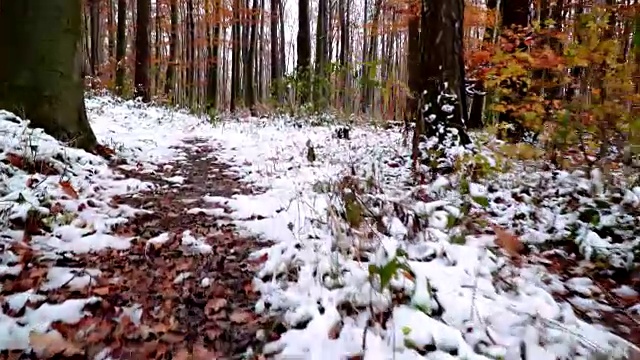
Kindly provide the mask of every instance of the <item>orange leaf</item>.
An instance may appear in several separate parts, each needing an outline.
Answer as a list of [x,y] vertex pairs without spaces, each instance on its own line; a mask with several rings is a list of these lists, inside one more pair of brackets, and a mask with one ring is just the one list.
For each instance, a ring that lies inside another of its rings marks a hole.
[[521,241],[520,241],[519,237],[504,229],[497,225],[492,224],[491,226],[494,231],[496,235],[495,243],[501,248],[509,255],[515,257],[519,256],[523,252],[525,248]]
[[50,331],[50,332],[43,334],[33,332],[29,334],[29,342],[35,353],[44,358],[50,358],[58,355],[62,355],[65,357],[70,357],[74,355],[80,355],[84,353],[78,346],[68,341],[61,336],[61,334],[56,331]]
[[79,197],[76,191],[73,187],[69,181],[60,181],[59,184],[61,187],[64,193],[73,199],[78,199]]
[[93,288],[92,293],[96,295],[103,296],[108,295],[110,292],[110,287],[108,286],[103,286],[101,287]]

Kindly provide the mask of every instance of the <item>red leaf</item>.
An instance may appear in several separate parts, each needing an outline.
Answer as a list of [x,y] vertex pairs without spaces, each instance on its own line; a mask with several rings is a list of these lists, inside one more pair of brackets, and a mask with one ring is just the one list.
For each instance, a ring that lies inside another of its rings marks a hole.
[[69,181],[60,181],[59,184],[61,187],[64,193],[73,199],[78,199],[79,197],[76,191],[70,183]]
[[264,253],[264,254],[257,258],[246,260],[249,262],[253,264],[261,264],[267,261],[268,259],[268,253]]
[[23,169],[24,163],[23,157],[19,155],[13,153],[9,153],[5,155],[10,164],[18,168]]

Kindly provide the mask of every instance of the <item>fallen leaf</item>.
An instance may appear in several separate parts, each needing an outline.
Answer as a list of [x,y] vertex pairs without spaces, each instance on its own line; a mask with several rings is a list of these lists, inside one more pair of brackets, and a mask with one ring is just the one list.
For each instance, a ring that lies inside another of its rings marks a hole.
[[27,212],[27,216],[25,222],[25,233],[31,235],[39,235],[44,224],[43,225],[42,219],[42,215],[37,210],[33,209]]
[[69,181],[63,180],[65,181],[60,181],[59,184],[61,187],[64,193],[73,199],[78,199],[78,194]]
[[173,359],[176,360],[188,360],[192,359],[192,356],[187,349],[184,348],[179,350],[173,355]]
[[110,292],[110,287],[108,286],[103,286],[101,287],[93,288],[92,293],[96,295],[103,296],[108,295]]
[[252,313],[247,311],[240,310],[236,310],[231,314],[229,318],[232,322],[240,324],[243,323],[247,323],[251,321],[254,317]]
[[217,328],[215,329],[209,329],[205,331],[205,335],[208,340],[210,341],[214,341],[221,335],[223,331],[221,329]]
[[337,321],[335,325],[330,328],[328,335],[329,339],[334,339],[334,340],[338,338],[340,333],[342,329],[342,323],[341,321]]
[[515,257],[519,256],[524,250],[525,248],[524,244],[520,241],[519,237],[497,225],[493,224],[491,226],[496,235],[495,244],[506,251],[508,255]]
[[213,312],[217,312],[221,309],[225,307],[227,303],[227,300],[223,298],[215,298],[208,301],[205,307],[205,311],[208,313],[210,312],[207,310],[212,310]]
[[206,349],[203,345],[199,344],[198,344],[193,347],[193,360],[214,360],[218,359],[218,358],[217,354]]
[[255,264],[261,264],[267,261],[268,259],[268,253],[264,253],[264,254],[256,258],[246,260],[250,263]]
[[10,164],[18,168],[23,169],[24,164],[24,160],[22,156],[13,153],[9,153],[5,155],[6,159],[8,160]]
[[56,331],[52,331],[43,334],[34,332],[29,333],[29,342],[35,353],[39,356],[45,358],[50,358],[58,355],[62,355],[66,357],[83,354],[83,350],[76,345],[64,339],[60,333]]
[[176,343],[183,342],[184,340],[184,335],[179,334],[172,332],[168,332],[163,334],[160,338],[160,340],[170,344],[172,343]]
[[53,204],[50,209],[50,213],[53,215],[56,215],[62,213],[64,209],[62,205],[58,202],[57,202]]
[[405,270],[402,270],[402,274],[408,279],[411,281],[414,281],[415,279],[413,275],[409,272]]

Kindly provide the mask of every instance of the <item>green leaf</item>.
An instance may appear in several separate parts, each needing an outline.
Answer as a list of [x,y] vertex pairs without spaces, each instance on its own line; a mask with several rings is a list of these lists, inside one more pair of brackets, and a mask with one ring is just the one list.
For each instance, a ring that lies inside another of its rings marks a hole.
[[473,201],[486,208],[487,207],[489,206],[489,201],[486,197],[478,196],[474,196],[476,197],[472,197]]
[[402,332],[405,336],[409,334],[412,330],[411,328],[407,326],[404,326],[401,328]]
[[453,228],[456,224],[457,222],[457,218],[454,216],[450,214],[448,214],[447,217],[447,228],[449,229]]

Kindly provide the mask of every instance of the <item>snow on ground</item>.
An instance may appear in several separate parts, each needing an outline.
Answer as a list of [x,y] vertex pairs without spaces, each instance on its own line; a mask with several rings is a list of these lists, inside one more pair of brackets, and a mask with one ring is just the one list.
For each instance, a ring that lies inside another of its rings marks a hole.
[[[507,174],[494,182],[498,189],[471,182],[464,193],[454,179],[440,178],[420,187],[408,187],[407,150],[398,131],[359,127],[351,130],[351,140],[337,139],[330,127],[295,126],[291,119],[228,121],[216,126],[185,113],[100,97],[86,100],[91,120],[99,140],[133,163],[124,167],[150,173],[166,162],[185,157],[176,147],[191,137],[205,138],[222,148],[217,156],[234,164],[233,171],[242,174],[245,180],[268,189],[264,194],[252,196],[235,195],[231,200],[207,195],[205,202],[223,202],[233,209],[235,220],[247,231],[275,242],[255,256],[266,259],[253,282],[262,295],[255,311],[281,315],[288,330],[264,349],[282,359],[336,359],[360,355],[365,359],[520,359],[523,350],[527,359],[587,358],[597,350],[613,356],[626,350],[627,344],[603,328],[581,322],[568,304],[555,302],[549,288],[565,286],[587,291],[590,285],[580,279],[564,285],[537,266],[515,268],[502,256],[497,256],[492,235],[464,234],[462,242],[449,223],[465,220],[465,199],[472,198],[471,206],[478,210],[478,203],[487,202],[489,221],[508,228],[515,218],[518,232],[529,243],[560,239],[567,223],[573,223],[585,253],[592,254],[591,249],[611,249],[606,254],[617,254],[635,243],[612,244],[570,213],[577,206],[543,191],[528,193],[539,201],[522,205],[511,189],[523,185]],[[33,208],[44,213],[53,235],[33,235],[30,245],[54,258],[65,252],[87,252],[108,248],[126,248],[130,240],[112,235],[111,228],[141,210],[109,206],[112,196],[151,188],[155,185],[121,177],[109,169],[105,160],[80,150],[66,148],[42,132],[27,130],[23,121],[0,121],[1,173],[0,203],[5,219],[24,222]],[[47,332],[52,320],[79,321],[83,305],[95,298],[69,300],[27,311],[19,319],[0,313],[0,348],[28,348],[30,331]],[[42,286],[49,289],[64,285],[87,286],[96,270],[51,267]],[[544,174],[537,178],[548,181],[546,190],[588,187],[584,191],[603,191],[579,174]],[[625,217],[625,208],[639,206],[640,191],[629,189],[622,192],[623,201],[604,219],[632,226],[633,220]],[[383,231],[365,225],[349,226],[340,218],[356,211],[378,213]],[[353,194],[368,206],[342,213],[352,185],[345,176],[364,179],[366,190]],[[14,166],[18,159],[43,160],[56,175],[30,175]],[[0,255],[0,275],[20,273],[21,266],[12,250]],[[17,310],[39,296],[33,289],[3,300]],[[21,232],[4,230],[0,240],[5,248],[24,239]],[[628,261],[619,256],[605,255],[613,265]],[[307,156],[308,146],[312,146],[318,159],[311,164]],[[374,326],[367,326],[370,308],[377,313]],[[186,232],[195,249],[204,246]],[[166,180],[179,187],[183,179],[176,177]],[[518,209],[538,216],[520,217]],[[587,196],[575,200],[584,206]],[[364,342],[367,353],[360,354]]]

